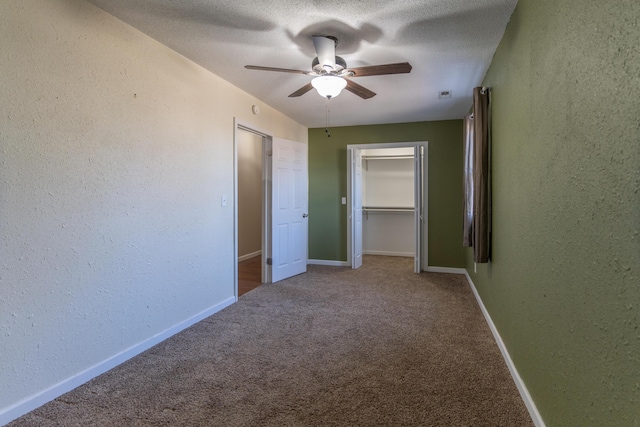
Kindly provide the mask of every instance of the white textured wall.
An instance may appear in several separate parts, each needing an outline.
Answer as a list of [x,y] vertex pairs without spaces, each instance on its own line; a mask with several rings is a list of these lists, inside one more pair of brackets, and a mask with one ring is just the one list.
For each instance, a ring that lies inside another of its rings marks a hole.
[[238,167],[238,256],[242,256],[252,254],[262,249],[262,190],[263,184],[262,175],[263,171],[262,162],[262,137],[245,131],[239,131],[237,135]]
[[363,222],[363,253],[373,255],[384,255],[413,257],[415,253],[415,222],[413,212],[370,212],[365,215]]
[[[82,0],[5,0],[0,3],[0,305],[0,417],[14,405],[198,313],[233,297],[233,116],[280,136],[306,142],[308,130],[167,48]],[[251,104],[260,104],[261,115],[251,116]],[[220,196],[228,195],[228,207],[221,207]]]

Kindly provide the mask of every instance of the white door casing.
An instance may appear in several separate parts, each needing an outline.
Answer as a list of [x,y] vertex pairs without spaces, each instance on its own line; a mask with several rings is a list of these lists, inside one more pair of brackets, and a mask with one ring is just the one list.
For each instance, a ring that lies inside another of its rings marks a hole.
[[352,268],[355,269],[362,267],[363,244],[362,201],[362,157],[361,150],[355,148],[352,152],[353,181],[352,182],[352,196],[351,201],[352,205],[353,225],[353,234],[352,243],[353,251],[352,255],[353,257]]
[[271,282],[276,282],[289,277],[306,272],[307,268],[308,234],[308,171],[307,144],[273,137],[272,154],[272,222],[271,226],[272,240],[271,254],[272,258],[271,273]]
[[[362,225],[362,158],[361,149],[378,149],[408,147],[414,147],[414,210],[415,238],[414,271],[419,273],[428,266],[426,244],[428,230],[425,226],[426,222],[427,178],[426,162],[427,148],[428,143],[424,141],[404,143],[387,143],[347,145],[347,178],[348,218],[347,225],[349,229],[347,235],[348,263],[354,268],[359,268],[362,264],[362,242],[363,238]],[[357,156],[360,161],[355,162]]]
[[415,245],[414,268],[414,273],[420,273],[422,270],[422,246],[423,242],[421,237],[423,233],[422,229],[423,227],[423,146],[414,146],[414,212],[415,234]]

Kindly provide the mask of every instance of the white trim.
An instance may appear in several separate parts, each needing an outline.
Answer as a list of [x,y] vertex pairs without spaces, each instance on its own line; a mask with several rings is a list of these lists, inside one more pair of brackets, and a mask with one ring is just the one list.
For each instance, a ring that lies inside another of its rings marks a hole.
[[321,265],[330,266],[345,267],[349,267],[350,263],[346,261],[323,260],[316,259],[308,259],[307,261],[307,265]]
[[[271,158],[266,155],[269,143],[273,137],[273,133],[241,120],[234,116],[233,141],[233,165],[234,169],[233,186],[233,204],[234,262],[234,294],[237,301],[238,295],[238,264],[239,260],[238,249],[238,143],[238,130],[249,132],[262,137],[263,141],[262,145],[263,151],[263,178],[270,177]],[[263,223],[262,240],[262,251],[266,257],[270,257],[270,248],[271,244],[270,237],[270,197],[267,188],[268,183],[267,179],[263,179],[263,206],[262,219]],[[271,283],[271,268],[264,262],[261,271],[261,278],[263,283]]]
[[363,251],[363,255],[386,256],[406,257],[410,257],[412,258],[416,255],[412,252],[402,252],[380,251],[374,251],[368,250],[370,251]]
[[466,270],[463,268],[441,267],[433,266],[429,266],[423,271],[428,272],[439,273],[460,274],[467,274]]
[[238,257],[238,262],[241,262],[252,258],[257,257],[262,255],[262,250],[258,250],[258,251],[244,255]]
[[11,406],[0,409],[0,427],[51,401],[119,365],[159,343],[236,302],[237,297],[231,297],[175,325],[108,358],[85,370],[74,375]]
[[[423,147],[422,170],[422,189],[423,193],[422,208],[422,232],[416,234],[418,240],[422,246],[422,251],[419,255],[422,259],[416,261],[416,266],[423,266],[428,264],[428,199],[429,201],[428,192],[429,185],[428,178],[428,141],[423,141],[392,142],[378,143],[348,144],[347,147],[347,253],[347,263],[354,268],[353,244],[354,232],[352,209],[353,176],[355,172],[352,167],[352,157],[348,154],[354,150],[401,148],[414,147]],[[416,258],[416,253],[402,255],[388,254],[391,256],[404,256]],[[414,180],[417,179],[416,172],[414,163]],[[385,255],[387,254],[378,253],[380,255]]]
[[513,379],[528,410],[534,424],[539,427],[545,427],[545,424],[524,382],[520,376],[498,331],[481,299],[474,284],[467,271],[465,270],[465,275],[470,287],[473,292],[483,314],[490,328],[496,342],[507,365]]

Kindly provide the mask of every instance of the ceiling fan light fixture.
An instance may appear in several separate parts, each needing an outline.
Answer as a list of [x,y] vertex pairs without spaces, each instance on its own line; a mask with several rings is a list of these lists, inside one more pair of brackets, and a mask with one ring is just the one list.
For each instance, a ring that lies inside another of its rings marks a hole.
[[347,83],[345,79],[341,77],[333,75],[325,75],[316,77],[312,80],[311,84],[317,91],[320,95],[328,99],[338,96],[345,87],[346,87]]

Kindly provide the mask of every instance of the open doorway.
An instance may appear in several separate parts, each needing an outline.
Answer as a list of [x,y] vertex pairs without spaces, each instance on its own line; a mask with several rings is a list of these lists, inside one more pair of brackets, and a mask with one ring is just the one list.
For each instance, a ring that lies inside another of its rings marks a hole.
[[419,274],[427,264],[426,243],[427,239],[426,216],[426,164],[427,142],[414,142],[408,143],[368,144],[351,145],[347,146],[348,160],[348,231],[347,235],[348,261],[353,268],[360,268],[364,254],[409,257],[414,258],[414,271]]
[[263,158],[265,139],[263,135],[250,131],[245,128],[238,128],[236,136],[237,158],[237,200],[238,268],[237,272],[238,282],[238,297],[256,288],[264,283],[262,271],[263,257],[263,215],[265,202],[263,192],[264,182],[264,163]]
[[[307,252],[308,232],[308,144],[276,137],[241,123],[235,119],[234,124],[234,234],[235,297],[239,298],[239,263],[249,260],[254,260],[251,290],[263,283],[272,283],[307,271],[308,256]],[[257,267],[260,263],[260,280],[257,284]],[[243,288],[242,293],[249,291]],[[261,172],[255,173],[259,167]]]

